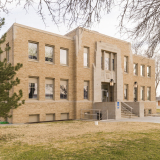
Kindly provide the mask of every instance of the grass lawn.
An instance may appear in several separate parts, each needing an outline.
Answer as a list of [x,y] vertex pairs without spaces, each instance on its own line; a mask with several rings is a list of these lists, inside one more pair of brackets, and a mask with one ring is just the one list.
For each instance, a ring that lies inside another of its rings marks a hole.
[[152,159],[156,160],[160,160],[160,124],[149,123],[129,122],[109,122],[111,123],[99,122],[98,126],[95,125],[94,122],[76,121],[67,121],[65,122],[54,122],[50,123],[30,124],[11,126],[0,126],[0,159],[5,160],[9,159],[16,160],[40,160],[57,159],[61,160],[66,159],[77,159],[84,160],[88,159],[95,160],[99,159],[126,160]]

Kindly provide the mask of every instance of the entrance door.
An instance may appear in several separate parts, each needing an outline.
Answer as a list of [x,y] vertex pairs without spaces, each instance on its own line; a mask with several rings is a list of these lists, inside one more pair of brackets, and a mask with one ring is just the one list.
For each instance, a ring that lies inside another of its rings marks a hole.
[[108,90],[102,90],[102,102],[108,102]]

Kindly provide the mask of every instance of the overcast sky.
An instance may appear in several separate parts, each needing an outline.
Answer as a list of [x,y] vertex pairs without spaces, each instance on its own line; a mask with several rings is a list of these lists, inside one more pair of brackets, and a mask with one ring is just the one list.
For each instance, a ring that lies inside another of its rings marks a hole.
[[[28,13],[24,10],[22,6],[20,6],[16,7],[16,6],[12,4],[9,6],[10,10],[9,14],[1,13],[0,12],[0,16],[5,18],[6,20],[5,25],[6,26],[2,27],[0,34],[1,35],[7,31],[12,25],[15,22],[20,24],[29,26],[31,27],[40,29],[58,34],[63,35],[72,30],[75,28],[72,28],[70,30],[64,25],[59,26],[59,28],[53,23],[50,17],[46,15],[46,27],[42,20],[40,16],[36,13],[36,9],[30,8],[28,12]],[[126,37],[121,37],[118,31],[118,20],[119,10],[118,8],[113,10],[112,11],[110,14],[104,16],[99,24],[95,24],[91,29],[92,30],[99,32],[106,35],[124,40],[130,42],[130,40],[125,38]],[[159,85],[158,91],[158,95],[160,95],[160,87]],[[47,10],[46,8],[46,12],[47,14]]]

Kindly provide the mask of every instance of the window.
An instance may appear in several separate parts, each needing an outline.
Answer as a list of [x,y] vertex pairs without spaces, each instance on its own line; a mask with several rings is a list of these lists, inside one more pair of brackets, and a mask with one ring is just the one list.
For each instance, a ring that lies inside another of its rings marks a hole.
[[53,47],[49,46],[45,46],[45,61],[49,62],[53,62]]
[[150,100],[151,98],[151,88],[149,87],[147,87],[147,100]]
[[88,85],[89,83],[85,81],[84,82],[84,99],[88,99]]
[[88,56],[89,58],[89,48],[86,48],[85,46],[84,51],[84,58],[83,56],[84,60],[84,67],[89,67]]
[[152,114],[152,110],[150,109],[148,109],[148,114]]
[[145,91],[144,93],[144,87],[141,87],[141,93],[140,97],[141,95],[141,100],[144,100],[144,95]]
[[46,79],[45,82],[45,98],[48,99],[53,99],[53,80],[51,79]]
[[37,91],[38,93],[38,88],[37,83],[38,85],[37,81],[38,83],[38,79],[36,78],[29,78],[29,99],[38,99]]
[[147,66],[147,77],[151,77],[151,67],[149,66]]
[[126,72],[127,74],[128,70],[128,57],[126,55],[124,58],[124,72]]
[[61,80],[60,83],[60,99],[67,99],[67,80]]
[[128,97],[128,85],[126,83],[124,86],[124,99],[126,99],[127,101]]
[[61,120],[65,120],[69,119],[69,113],[61,113]]
[[113,53],[112,64],[112,69],[114,72],[115,66],[114,67],[115,63],[114,65],[115,61],[115,55]]
[[60,64],[64,65],[68,65],[68,53],[67,49],[60,49]]
[[103,71],[104,67],[104,54],[105,53],[101,52],[101,68]]
[[109,53],[105,53],[105,70],[110,70],[110,62]]
[[134,75],[138,75],[138,64],[133,64],[133,69]]
[[141,76],[145,76],[145,74],[143,73],[145,73],[144,69],[144,65],[141,65],[141,69],[140,67],[141,71]]
[[137,89],[138,88],[134,87],[134,94],[133,92],[134,96],[134,101],[135,101],[139,100],[136,98],[138,97],[137,94]]
[[10,46],[9,48],[9,43],[7,43],[6,46],[6,57],[8,63],[9,61],[9,52]]
[[38,60],[38,44],[29,42],[28,45],[28,55],[29,59]]

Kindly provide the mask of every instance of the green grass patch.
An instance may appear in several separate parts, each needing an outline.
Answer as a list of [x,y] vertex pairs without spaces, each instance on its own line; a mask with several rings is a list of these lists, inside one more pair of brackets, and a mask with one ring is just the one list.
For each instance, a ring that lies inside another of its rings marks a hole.
[[61,141],[53,141],[48,144],[30,145],[21,143],[20,141],[14,143],[14,145],[1,146],[0,151],[0,158],[6,160],[10,159],[15,160],[35,160],[39,159],[41,160],[58,159],[62,160],[69,159],[74,159],[83,160],[81,159],[90,160],[104,159],[111,160],[133,160],[137,159],[139,160],[144,159],[142,160],[152,159],[156,160],[160,159],[160,152],[159,154],[160,146],[160,135],[159,137],[160,131],[158,130],[152,130],[151,132],[145,131],[147,132],[140,132],[136,133],[132,132],[120,133],[116,133],[112,132],[108,133],[103,132],[91,133],[86,134],[75,137],[70,137],[65,139]]

